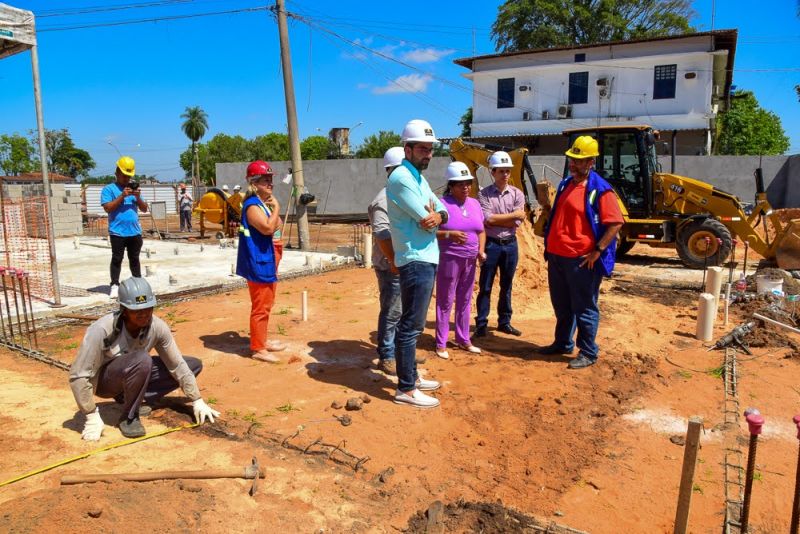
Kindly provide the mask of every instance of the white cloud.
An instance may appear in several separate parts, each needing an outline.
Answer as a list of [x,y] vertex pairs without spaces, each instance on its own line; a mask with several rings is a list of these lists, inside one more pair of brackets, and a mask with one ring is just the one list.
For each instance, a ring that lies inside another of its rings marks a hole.
[[400,76],[394,80],[389,82],[387,85],[373,89],[373,94],[404,93],[412,93],[425,92],[429,83],[433,78],[429,75],[411,74],[409,75]]
[[422,48],[413,50],[403,53],[402,58],[403,61],[417,63],[427,63],[436,62],[445,57],[453,53],[454,49],[437,49],[430,47],[428,48]]

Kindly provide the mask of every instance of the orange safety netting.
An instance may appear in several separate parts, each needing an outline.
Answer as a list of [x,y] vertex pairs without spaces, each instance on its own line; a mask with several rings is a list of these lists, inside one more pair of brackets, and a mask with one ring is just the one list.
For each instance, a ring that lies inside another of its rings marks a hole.
[[55,297],[50,249],[50,243],[53,238],[50,229],[46,198],[42,197],[27,197],[23,199],[4,199],[2,203],[2,219],[1,224],[3,241],[2,262],[5,266],[23,270],[29,274],[30,292],[33,297],[52,301]]

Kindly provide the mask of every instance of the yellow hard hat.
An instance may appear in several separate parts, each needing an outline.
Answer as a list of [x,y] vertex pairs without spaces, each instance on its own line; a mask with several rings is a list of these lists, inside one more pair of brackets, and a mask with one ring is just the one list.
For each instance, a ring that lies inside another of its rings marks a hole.
[[591,136],[586,135],[584,136],[580,136],[576,138],[571,148],[565,152],[565,155],[571,158],[578,159],[584,159],[593,158],[599,156],[598,142]]
[[117,168],[124,174],[131,177],[135,175],[135,163],[132,157],[126,156],[122,156],[117,162]]

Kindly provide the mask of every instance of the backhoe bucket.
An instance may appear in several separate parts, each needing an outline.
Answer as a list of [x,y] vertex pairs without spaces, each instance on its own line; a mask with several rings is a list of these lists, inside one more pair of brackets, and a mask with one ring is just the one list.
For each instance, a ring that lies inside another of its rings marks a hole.
[[779,268],[787,270],[795,270],[800,269],[800,219],[791,219],[788,223],[781,235],[775,237],[778,242],[776,250],[776,261]]

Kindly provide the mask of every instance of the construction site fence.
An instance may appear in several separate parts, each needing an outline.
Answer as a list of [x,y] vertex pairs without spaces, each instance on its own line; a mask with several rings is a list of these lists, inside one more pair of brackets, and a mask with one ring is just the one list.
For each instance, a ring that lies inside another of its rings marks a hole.
[[30,293],[33,297],[51,302],[55,296],[50,248],[53,239],[45,196],[13,199],[4,198],[2,202],[2,222],[1,226],[3,243],[2,262],[4,267],[26,273]]

